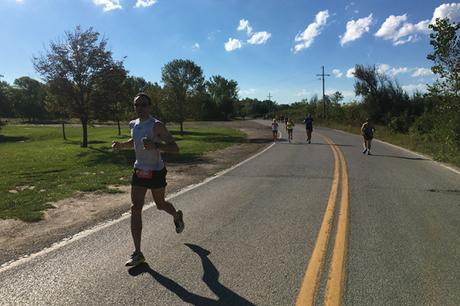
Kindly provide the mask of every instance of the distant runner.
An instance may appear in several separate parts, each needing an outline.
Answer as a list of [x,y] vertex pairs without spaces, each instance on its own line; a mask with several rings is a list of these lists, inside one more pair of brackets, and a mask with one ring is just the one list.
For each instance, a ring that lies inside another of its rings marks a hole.
[[288,132],[288,139],[290,143],[292,139],[293,141],[293,132],[294,124],[291,118],[290,117],[286,124],[286,128]]
[[272,126],[271,124],[273,136],[273,140],[275,143],[278,137],[278,130],[279,126],[276,119],[273,119]]
[[375,130],[375,129],[369,119],[366,119],[361,128],[361,133],[363,137],[364,141],[363,146],[364,144],[364,149],[362,153],[364,154],[367,152],[368,155],[371,155],[371,144]]
[[112,141],[112,148],[115,150],[128,149],[134,149],[136,158],[132,175],[131,186],[131,198],[132,202],[131,211],[131,231],[135,249],[129,260],[126,262],[126,266],[136,266],[144,262],[145,258],[141,251],[142,215],[142,210],[147,190],[151,191],[157,209],[165,211],[173,217],[176,231],[178,233],[182,232],[184,228],[183,215],[181,210],[177,211],[170,202],[165,201],[165,188],[167,184],[166,179],[167,170],[161,156],[160,151],[174,153],[178,153],[179,149],[175,141],[163,123],[150,115],[150,108],[151,102],[150,97],[143,93],[139,93],[134,98],[134,108],[139,118],[128,123],[131,130],[131,137],[127,142]]
[[303,122],[305,125],[307,136],[307,141],[310,145],[311,144],[311,140],[313,127],[313,119],[311,116],[311,114],[308,114],[304,120]]

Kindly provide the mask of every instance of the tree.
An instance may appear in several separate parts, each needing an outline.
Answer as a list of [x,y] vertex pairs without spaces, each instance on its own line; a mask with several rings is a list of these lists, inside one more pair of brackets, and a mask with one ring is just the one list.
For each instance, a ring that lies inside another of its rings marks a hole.
[[78,25],[74,31],[65,33],[65,40],[62,42],[50,42],[50,50],[46,54],[33,58],[33,63],[36,71],[40,73],[45,80],[53,83],[51,89],[55,95],[61,97],[68,105],[72,115],[78,116],[81,122],[83,133],[81,147],[88,147],[88,137],[87,126],[92,117],[94,109],[94,100],[92,95],[95,89],[96,83],[101,74],[111,67],[116,66],[123,67],[123,62],[113,60],[111,51],[106,50],[107,42],[105,38],[99,39],[99,33],[90,28],[87,30],[82,30]]
[[409,101],[409,97],[404,91],[398,83],[391,80],[383,73],[378,71],[375,66],[365,67],[362,65],[356,65],[354,74],[356,79],[355,84],[355,94],[363,96],[363,106],[368,115],[373,121],[386,124],[392,120],[396,116],[400,116],[403,111],[408,107]]
[[128,91],[125,85],[125,82],[127,73],[123,66],[117,65],[107,67],[107,69],[100,73],[95,82],[93,96],[95,107],[95,115],[98,119],[105,120],[113,120],[117,122],[118,131],[118,135],[121,135],[120,119],[125,118],[129,110],[132,110],[132,105],[128,96]]
[[128,76],[126,80],[125,81],[125,87],[127,88],[128,94],[131,100],[140,92],[143,92],[148,85],[149,85],[147,81],[143,78],[142,77]]
[[192,61],[190,60],[175,59],[165,65],[162,69],[162,80],[164,84],[164,97],[168,104],[167,113],[171,120],[180,123],[180,130],[183,134],[183,122],[186,120],[185,115],[187,112],[187,105],[193,97],[203,92],[204,90],[204,79],[202,69]]
[[430,24],[429,28],[433,31],[430,35],[430,43],[433,47],[434,51],[427,55],[427,59],[432,60],[434,64],[431,69],[436,74],[440,76],[440,79],[436,81],[433,87],[436,87],[446,95],[453,95],[458,98],[459,94],[460,84],[460,37],[458,37],[457,32],[460,28],[460,23],[450,22],[448,18],[441,19],[437,18],[434,24]]
[[216,105],[219,113],[218,115],[217,113],[218,119],[228,119],[235,114],[235,109],[236,103],[238,100],[238,83],[233,80],[228,80],[218,74],[217,76],[212,76],[206,83],[206,87],[209,94]]
[[29,119],[30,120],[37,120],[44,119],[48,116],[45,106],[46,86],[38,81],[26,76],[24,76],[15,80],[11,92],[12,99],[14,102],[14,107],[16,112],[20,117]]
[[51,89],[52,85],[52,82],[49,82],[47,88],[47,94],[44,102],[46,110],[49,112],[55,117],[59,118],[61,122],[62,132],[63,139],[66,140],[65,124],[65,120],[70,117],[70,113],[68,105],[65,100],[62,96],[55,95]]
[[15,116],[14,115],[14,110],[10,94],[11,92],[11,87],[8,83],[4,81],[0,81],[0,118],[11,117]]

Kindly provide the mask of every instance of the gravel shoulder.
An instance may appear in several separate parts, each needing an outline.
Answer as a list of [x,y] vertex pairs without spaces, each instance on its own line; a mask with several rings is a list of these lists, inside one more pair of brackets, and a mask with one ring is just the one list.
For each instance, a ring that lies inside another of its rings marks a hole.
[[[87,193],[78,192],[69,198],[53,203],[54,208],[47,211],[43,220],[35,223],[28,223],[17,220],[0,220],[0,265],[2,264],[39,251],[50,246],[54,243],[70,237],[83,230],[109,220],[118,218],[124,213],[128,212],[130,207],[130,186],[117,187],[122,193],[113,194]],[[270,129],[253,121],[247,120],[225,122],[200,122],[186,123],[183,127],[227,127],[239,129],[247,134],[247,142],[234,145],[222,150],[211,152],[202,157],[201,161],[188,164],[179,164],[167,163],[168,171],[167,181],[168,179],[167,194],[175,192],[189,185],[198,183],[210,176],[239,162],[260,151],[270,143],[271,133]],[[151,195],[147,194],[146,203],[152,201]]]

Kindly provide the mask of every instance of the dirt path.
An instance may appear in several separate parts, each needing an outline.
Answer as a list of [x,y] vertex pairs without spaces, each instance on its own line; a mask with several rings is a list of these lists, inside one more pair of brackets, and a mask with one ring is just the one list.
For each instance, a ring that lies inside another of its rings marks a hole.
[[[56,207],[47,211],[43,220],[36,223],[28,223],[17,220],[0,220],[0,265],[6,262],[17,259],[22,256],[36,252],[61,240],[70,237],[83,230],[105,221],[117,218],[129,210],[130,204],[129,186],[123,186],[119,188],[124,193],[114,194],[77,193],[72,197],[52,204]],[[225,149],[209,153],[204,156],[203,162],[188,164],[168,164],[168,183],[167,192],[172,193],[192,184],[198,183],[206,178],[243,160],[264,148],[270,141],[271,134],[268,128],[251,121],[234,121],[230,122],[202,122],[186,123],[184,127],[204,127],[209,126],[237,128],[248,135],[248,142],[235,145]],[[148,202],[152,201],[151,196],[146,198]]]

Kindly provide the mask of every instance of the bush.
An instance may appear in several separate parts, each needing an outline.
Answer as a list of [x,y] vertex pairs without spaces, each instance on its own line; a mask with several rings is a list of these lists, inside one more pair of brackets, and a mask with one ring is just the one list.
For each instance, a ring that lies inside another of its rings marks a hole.
[[417,118],[410,128],[410,132],[413,134],[421,135],[428,134],[432,132],[434,128],[434,124],[436,119],[434,117],[431,113],[426,113],[421,116]]
[[388,126],[391,131],[397,133],[407,133],[409,130],[410,125],[410,121],[407,115],[403,115],[401,116],[395,117],[390,120]]

